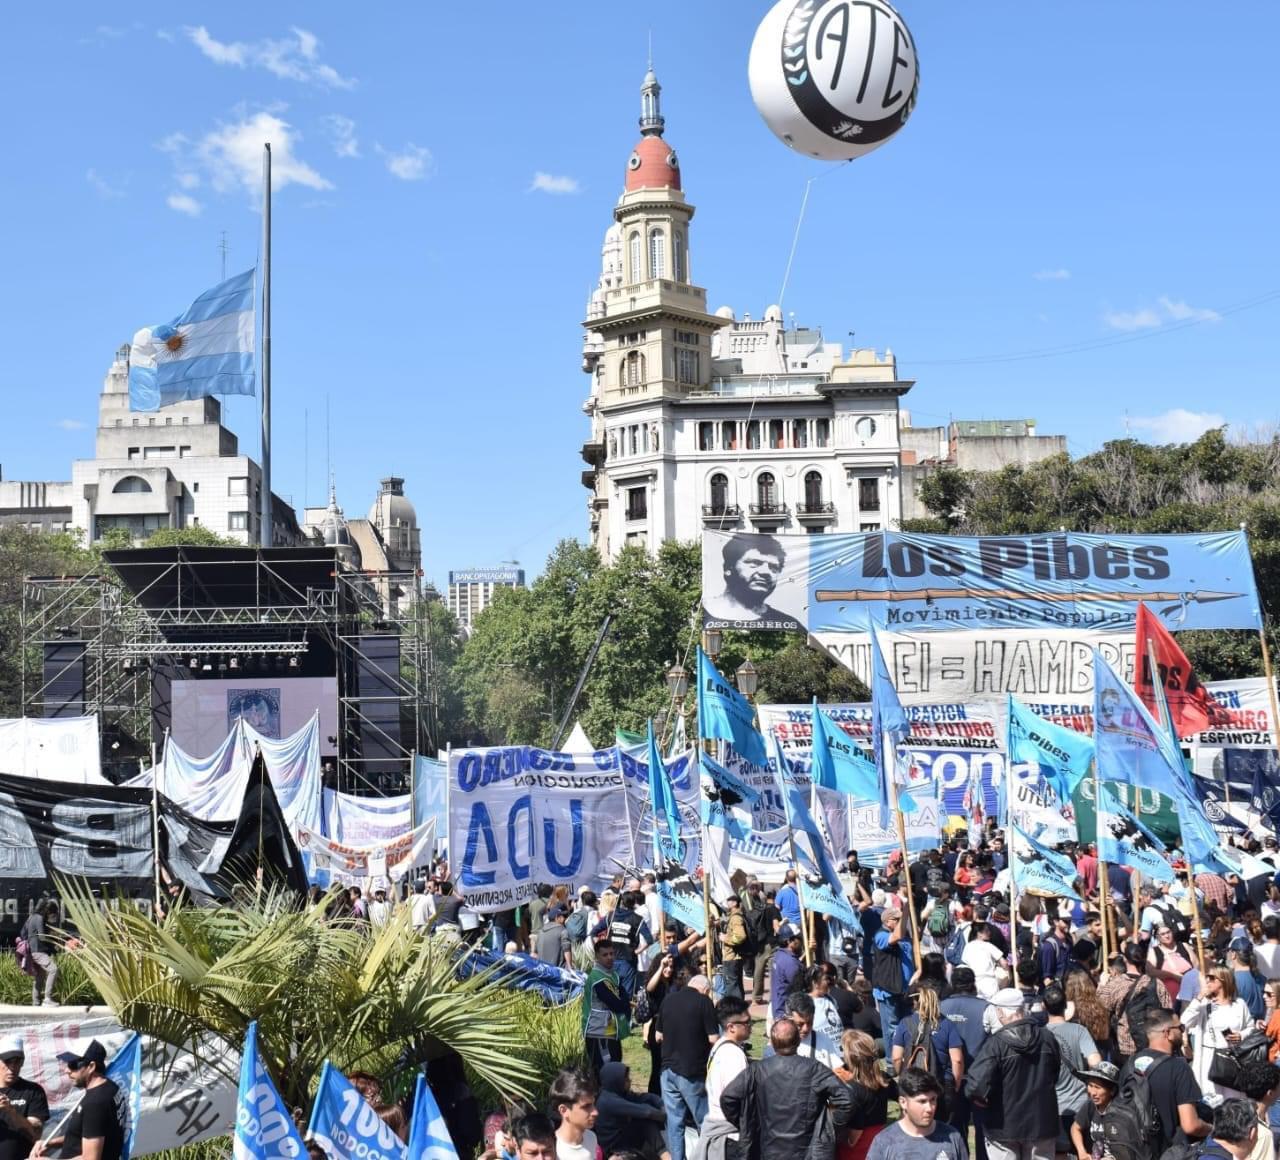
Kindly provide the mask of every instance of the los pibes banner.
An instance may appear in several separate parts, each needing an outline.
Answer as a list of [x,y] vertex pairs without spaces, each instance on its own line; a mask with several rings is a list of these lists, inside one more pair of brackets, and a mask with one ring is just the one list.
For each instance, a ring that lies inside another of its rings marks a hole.
[[1237,531],[1189,535],[1109,536],[1069,533],[1016,536],[962,537],[885,532],[815,536],[704,532],[702,557],[704,624],[708,627],[865,633],[869,630],[1048,629],[1133,633],[1138,602],[1145,602],[1168,629],[1259,629],[1260,609],[1246,535]]

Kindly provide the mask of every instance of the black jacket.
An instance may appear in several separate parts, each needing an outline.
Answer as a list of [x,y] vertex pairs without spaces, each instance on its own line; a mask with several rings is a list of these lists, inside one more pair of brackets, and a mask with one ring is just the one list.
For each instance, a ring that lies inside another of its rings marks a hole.
[[[721,1108],[726,1119],[738,1128],[741,1154],[749,1160],[833,1160],[836,1140],[842,1138],[853,1103],[848,1089],[828,1067],[808,1057],[776,1055],[751,1064],[730,1083],[721,1096]],[[831,1131],[814,1133],[829,1108]]]
[[984,1122],[987,1135],[997,1141],[1021,1142],[1058,1136],[1060,1123],[1055,1088],[1060,1066],[1060,1051],[1056,1040],[1046,1029],[1025,1018],[1000,1028],[982,1044],[965,1079],[964,1090],[967,1096],[985,1107]]
[[609,1062],[601,1069],[600,1092],[597,1098],[598,1117],[594,1127],[597,1140],[606,1156],[616,1151],[633,1146],[645,1138],[645,1122],[652,1123],[655,1137],[659,1129],[665,1125],[666,1115],[659,1096],[631,1093],[624,1090],[628,1067],[622,1062]]

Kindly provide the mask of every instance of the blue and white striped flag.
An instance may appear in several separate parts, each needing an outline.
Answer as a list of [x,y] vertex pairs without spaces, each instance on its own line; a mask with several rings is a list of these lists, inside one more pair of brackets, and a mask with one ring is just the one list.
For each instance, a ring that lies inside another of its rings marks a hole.
[[210,395],[255,395],[255,317],[254,304],[255,272],[254,268],[226,280],[198,297],[187,311],[169,323],[140,329],[134,336],[130,352],[129,390],[131,411],[153,411],[168,404]]
[[416,1084],[408,1149],[408,1160],[458,1160],[458,1155],[441,1112],[424,1076],[420,1073]]

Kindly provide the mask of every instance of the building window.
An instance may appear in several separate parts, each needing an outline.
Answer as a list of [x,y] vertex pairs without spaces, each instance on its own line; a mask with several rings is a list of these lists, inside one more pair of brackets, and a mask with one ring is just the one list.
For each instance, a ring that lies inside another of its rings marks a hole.
[[777,489],[774,475],[768,471],[759,475],[757,481],[757,491],[758,505],[761,511],[767,513],[775,510],[777,506]]
[[871,533],[878,532],[882,529],[879,523],[862,523],[860,526],[860,531],[864,533]]
[[228,512],[228,529],[232,531],[244,531],[248,529],[248,512]]
[[773,449],[781,449],[785,447],[785,424],[783,420],[769,420],[769,447]]
[[722,473],[716,473],[710,479],[710,505],[713,514],[724,514],[728,504],[728,477]]
[[182,458],[189,457],[192,451],[192,447],[188,445],[179,446],[179,457]]
[[684,235],[678,231],[673,234],[673,276],[676,281],[687,282],[686,257]]
[[122,419],[117,417],[114,421],[114,427],[122,427]]
[[628,436],[630,455],[634,456],[638,454],[639,450],[639,429],[637,425],[633,425],[628,428]]
[[820,509],[823,503],[823,479],[821,473],[815,470],[807,473],[804,478],[804,491],[806,507],[811,511]]
[[135,460],[141,457],[141,449],[138,447],[129,447],[127,458],[130,460]]
[[796,448],[806,448],[808,445],[808,424],[806,420],[802,419],[794,420],[793,427],[793,446]]
[[864,477],[858,479],[859,501],[859,509],[864,512],[880,511],[879,479],[874,477]]
[[653,280],[665,277],[666,270],[665,263],[665,234],[659,229],[652,229],[649,235],[649,275]]
[[228,496],[236,496],[247,495],[248,491],[248,477],[229,477],[227,482],[228,486]]
[[143,448],[143,459],[171,458],[175,456],[176,450],[175,446],[152,446]]
[[181,425],[188,425],[189,421],[189,417],[185,415],[181,417]]
[[697,332],[693,332],[680,330],[675,330],[674,335],[676,342],[694,346],[699,345],[700,337]]
[[645,371],[645,357],[643,353],[636,351],[631,351],[627,356],[625,363],[624,385],[628,387],[637,387],[643,385],[646,380]]
[[746,442],[747,449],[754,450],[760,449],[761,443],[761,425],[759,420],[750,420],[747,425]]
[[737,423],[733,421],[724,421],[721,425],[721,445],[724,450],[737,450],[738,446],[738,430]]
[[677,380],[680,384],[689,385],[697,385],[700,381],[700,355],[698,351],[679,347],[675,351],[676,361]]
[[855,431],[860,439],[871,439],[875,434],[877,429],[877,425],[874,419],[868,416],[862,416],[855,423]]
[[830,420],[825,418],[821,418],[814,421],[814,446],[821,448],[825,448],[829,446],[830,438]]
[[634,283],[642,280],[642,240],[639,231],[633,231],[629,238],[630,260],[630,281]]
[[136,493],[151,493],[153,489],[147,481],[137,476],[126,476],[119,480],[112,489],[113,494]]
[[626,490],[626,517],[628,521],[643,520],[647,518],[647,487],[634,487]]
[[713,422],[705,421],[698,422],[698,450],[703,451],[714,450],[714,436],[715,426]]
[[147,421],[148,426],[155,426],[155,417],[149,417]]
[[172,425],[172,416],[165,416],[165,426]]

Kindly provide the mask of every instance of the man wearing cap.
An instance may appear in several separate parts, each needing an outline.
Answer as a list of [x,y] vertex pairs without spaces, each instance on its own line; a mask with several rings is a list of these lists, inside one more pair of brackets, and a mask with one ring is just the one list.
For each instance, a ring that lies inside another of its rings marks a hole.
[[1008,987],[997,992],[990,1000],[1001,1027],[983,1043],[965,1080],[965,1092],[974,1104],[983,1109],[988,1154],[991,1160],[1053,1160],[1060,1122],[1055,1087],[1059,1072],[1061,1056],[1057,1042],[1048,1031],[1025,1017],[1023,992]]
[[31,1154],[36,1157],[43,1156],[47,1150],[60,1146],[63,1160],[84,1156],[86,1160],[120,1160],[128,1118],[127,1098],[115,1083],[105,1077],[106,1052],[100,1041],[92,1040],[82,1053],[64,1052],[58,1056],[74,1086],[85,1093],[68,1119],[62,1136],[38,1141]]
[[21,1040],[18,1036],[7,1036],[0,1040],[0,1160],[26,1160],[49,1117],[47,1097],[43,1087],[19,1076],[26,1055]]
[[1103,1060],[1085,1069],[1073,1071],[1076,1080],[1083,1085],[1088,1097],[1079,1108],[1070,1127],[1072,1145],[1078,1157],[1091,1157],[1095,1153],[1094,1144],[1103,1142],[1107,1112],[1118,1090],[1119,1084],[1119,1068],[1114,1064]]
[[794,926],[784,923],[778,930],[776,940],[777,949],[773,955],[770,976],[770,1019],[782,1018],[787,993],[803,968],[800,957],[803,940],[800,931]]
[[745,919],[741,911],[741,902],[737,894],[729,894],[725,900],[725,913],[721,937],[722,959],[720,971],[724,986],[723,993],[726,997],[744,998],[744,958],[750,943],[750,938]]
[[566,929],[567,909],[562,903],[555,903],[546,910],[544,923],[537,933],[533,950],[533,957],[555,967],[572,968],[572,942]]
[[881,915],[881,929],[876,932],[873,941],[876,955],[896,952],[900,959],[904,985],[899,993],[893,993],[877,987],[872,990],[881,1019],[885,1044],[891,1044],[898,1023],[910,1013],[910,1004],[905,992],[914,972],[914,961],[912,947],[909,937],[904,933],[901,910],[894,907],[887,907]]

